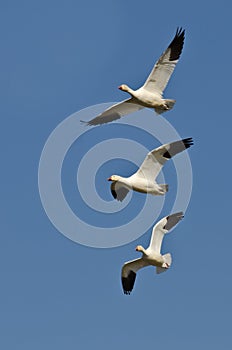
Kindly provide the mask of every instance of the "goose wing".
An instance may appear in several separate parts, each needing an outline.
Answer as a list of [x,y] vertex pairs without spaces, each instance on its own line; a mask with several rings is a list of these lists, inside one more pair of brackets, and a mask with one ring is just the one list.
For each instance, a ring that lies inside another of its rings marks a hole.
[[138,270],[144,267],[149,265],[149,263],[148,263],[141,258],[140,258],[125,263],[122,268],[121,275],[122,286],[123,288],[124,294],[130,294],[133,289],[136,277],[136,274]]
[[183,151],[193,145],[193,139],[191,138],[187,138],[185,139],[184,139],[167,144],[165,144],[149,152],[146,157],[142,164],[136,173],[137,176],[145,178],[149,181],[154,181],[165,163],[168,160],[177,154]]
[[181,54],[183,47],[185,35],[185,31],[178,27],[174,38],[168,47],[163,53],[159,59],[154,66],[143,87],[146,90],[150,92],[158,92],[161,96],[173,72]]
[[137,104],[135,99],[133,97],[113,105],[100,114],[98,116],[87,122],[83,122],[85,123],[89,126],[94,126],[103,124],[111,122],[121,118],[121,117],[126,115],[137,111],[143,108],[145,108],[141,105]]
[[151,239],[149,247],[152,251],[159,253],[160,253],[161,249],[162,241],[165,233],[166,234],[172,228],[184,217],[183,212],[178,212],[176,213],[175,213],[165,217],[158,222],[153,228]]
[[111,187],[111,192],[114,198],[118,200],[119,201],[123,201],[129,191],[128,189],[124,187],[121,183],[114,181],[116,182],[112,182]]

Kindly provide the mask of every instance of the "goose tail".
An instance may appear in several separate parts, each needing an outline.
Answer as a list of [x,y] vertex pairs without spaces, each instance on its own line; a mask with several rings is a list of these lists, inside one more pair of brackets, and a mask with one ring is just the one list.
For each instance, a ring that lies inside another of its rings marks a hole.
[[163,254],[164,262],[162,267],[156,267],[156,273],[159,274],[168,270],[170,267],[172,263],[172,258],[170,253],[168,253],[164,255]]
[[164,102],[164,107],[156,107],[155,110],[156,114],[160,115],[161,114],[172,109],[174,106],[176,102],[176,100],[172,99],[165,99],[163,100]]

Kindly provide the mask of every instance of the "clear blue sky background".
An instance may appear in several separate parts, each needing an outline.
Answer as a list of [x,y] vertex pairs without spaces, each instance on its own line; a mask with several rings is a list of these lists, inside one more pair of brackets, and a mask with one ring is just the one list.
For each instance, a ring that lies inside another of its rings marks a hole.
[[[232,54],[231,41],[231,6],[228,1],[170,1],[166,2],[148,1],[70,1],[2,1],[0,5],[0,21],[1,45],[0,64],[1,154],[1,219],[0,269],[1,273],[0,301],[1,305],[0,344],[2,349],[57,349],[138,349],[142,346],[167,349],[229,349],[232,341],[231,328],[231,252],[232,236],[230,224],[231,210],[231,79],[230,58]],[[45,141],[54,128],[69,115],[83,108],[97,103],[121,100],[126,96],[116,88],[124,81],[136,89],[141,84],[155,61],[170,41],[178,25],[187,29],[183,55],[164,95],[178,99],[175,109],[165,115],[183,137],[193,136],[195,144],[190,152],[194,176],[193,194],[185,219],[165,241],[165,248],[175,256],[172,268],[167,274],[156,276],[152,268],[140,272],[132,296],[124,296],[121,289],[120,272],[123,262],[137,256],[134,247],[139,242],[146,246],[150,236],[149,232],[137,241],[116,249],[93,249],[73,243],[58,232],[49,221],[40,202],[37,183],[38,162]]]

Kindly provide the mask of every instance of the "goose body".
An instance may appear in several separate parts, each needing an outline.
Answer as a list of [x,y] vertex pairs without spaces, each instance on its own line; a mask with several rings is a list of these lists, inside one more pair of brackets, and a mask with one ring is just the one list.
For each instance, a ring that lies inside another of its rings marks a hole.
[[161,252],[161,247],[164,235],[172,228],[183,218],[183,212],[178,212],[165,217],[158,222],[153,228],[152,234],[149,247],[146,249],[139,245],[136,247],[136,251],[142,252],[142,257],[138,259],[132,260],[125,263],[122,268],[121,274],[121,278],[124,294],[130,294],[133,289],[136,277],[137,271],[144,267],[151,266],[155,266],[157,274],[167,271],[170,267],[172,262],[172,258],[170,253],[162,255]]
[[164,195],[168,190],[168,184],[158,184],[155,180],[162,168],[166,161],[174,156],[179,153],[190,147],[193,143],[192,138],[187,138],[177,141],[163,145],[155,149],[148,153],[144,161],[136,173],[127,178],[117,175],[112,175],[107,180],[112,182],[111,187],[111,192],[114,198],[120,201],[123,201],[129,191],[129,190],[156,195]]
[[104,124],[118,119],[124,116],[137,111],[145,107],[154,109],[157,114],[160,114],[173,108],[176,101],[172,99],[163,99],[163,92],[173,72],[183,49],[185,30],[177,29],[175,36],[169,46],[163,53],[155,64],[150,74],[142,87],[136,90],[134,90],[125,84],[120,85],[119,89],[128,93],[131,97],[112,106],[91,120],[87,122],[87,125],[91,126]]
[[160,94],[155,92],[150,92],[142,87],[137,90],[134,90],[128,87],[128,86],[124,84],[119,87],[119,89],[126,92],[130,94],[134,101],[136,103],[144,107],[151,108],[158,108],[165,107],[165,99],[161,99]]
[[[137,176],[137,172],[131,176],[126,178],[121,176],[113,175],[107,180],[109,181],[113,181],[111,189],[113,190],[114,187],[116,187],[115,189],[117,192],[117,187],[123,187],[129,191],[129,190],[133,190],[142,193],[147,193],[155,195],[161,195],[165,193],[165,188],[163,188],[163,185],[160,185],[155,182],[150,180],[143,177]],[[118,199],[117,196],[116,199]]]

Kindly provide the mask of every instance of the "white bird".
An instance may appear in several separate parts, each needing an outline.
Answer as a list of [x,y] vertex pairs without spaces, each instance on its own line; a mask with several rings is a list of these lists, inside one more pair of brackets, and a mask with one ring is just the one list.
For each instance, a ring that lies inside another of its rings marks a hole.
[[150,74],[142,87],[136,90],[132,89],[123,83],[119,88],[119,89],[128,93],[132,96],[128,99],[114,105],[109,108],[90,121],[86,122],[87,125],[92,126],[107,123],[118,119],[126,115],[139,110],[145,107],[153,108],[158,115],[173,108],[176,101],[172,99],[163,99],[163,92],[172,74],[182,52],[184,41],[185,30],[177,28],[177,30],[174,38],[168,47],[155,64]]
[[136,276],[137,271],[142,268],[151,265],[156,267],[156,271],[158,274],[166,271],[171,266],[172,260],[171,254],[169,253],[162,255],[161,250],[162,241],[165,234],[173,227],[183,218],[183,212],[177,212],[179,213],[172,214],[160,220],[153,228],[152,234],[149,247],[145,249],[140,245],[136,246],[136,251],[142,252],[142,257],[125,263],[122,268],[121,274],[121,278],[123,290],[125,294],[130,294],[133,288],[135,282]]
[[172,157],[190,147],[193,143],[192,137],[184,139],[167,144],[165,144],[149,152],[143,162],[138,171],[129,177],[124,177],[116,175],[113,175],[106,180],[112,181],[111,188],[111,192],[114,198],[120,201],[122,201],[126,196],[130,189],[136,191],[143,193],[148,193],[154,195],[164,195],[168,190],[168,184],[158,184],[155,180],[162,168],[166,161]]

